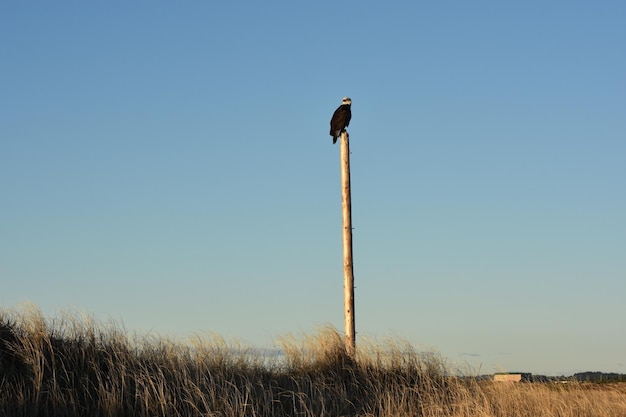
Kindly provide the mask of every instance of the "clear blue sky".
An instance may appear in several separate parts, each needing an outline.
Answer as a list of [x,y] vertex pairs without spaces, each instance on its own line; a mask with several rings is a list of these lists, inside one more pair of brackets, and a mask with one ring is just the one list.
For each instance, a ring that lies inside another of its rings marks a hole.
[[343,287],[339,150],[328,134],[330,116],[345,95],[353,99],[351,134],[357,336],[405,338],[419,348],[435,348],[453,364],[491,372],[499,370],[557,374],[591,370],[626,373],[626,3],[617,1],[433,2],[207,2],[64,2],[3,2],[0,11],[0,307],[12,309],[29,300],[50,317],[67,308],[122,322],[128,330],[183,338],[203,331],[261,346],[271,345],[279,336],[312,332],[327,322],[343,330]]

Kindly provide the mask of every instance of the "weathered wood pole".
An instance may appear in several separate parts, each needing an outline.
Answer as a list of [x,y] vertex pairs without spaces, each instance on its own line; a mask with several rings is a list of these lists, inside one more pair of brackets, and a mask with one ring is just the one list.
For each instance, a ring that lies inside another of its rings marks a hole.
[[349,135],[345,130],[341,132],[340,145],[341,173],[342,195],[342,213],[343,235],[344,280],[344,306],[345,340],[346,352],[349,357],[354,359],[356,350],[355,336],[354,285],[353,266],[352,243],[351,195],[350,180],[350,162]]

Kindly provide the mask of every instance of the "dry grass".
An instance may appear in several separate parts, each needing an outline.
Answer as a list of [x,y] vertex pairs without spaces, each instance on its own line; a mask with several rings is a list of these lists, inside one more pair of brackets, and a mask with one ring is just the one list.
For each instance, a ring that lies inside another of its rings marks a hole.
[[380,343],[359,343],[356,362],[346,356],[342,338],[334,328],[323,328],[314,336],[285,337],[280,342],[284,356],[270,357],[214,336],[206,338],[197,337],[184,344],[161,338],[131,337],[113,323],[97,323],[85,316],[68,314],[47,321],[38,309],[32,307],[16,311],[0,311],[0,417],[25,416],[246,416],[357,416],[554,417],[622,417],[626,415],[626,391],[623,384],[610,385],[496,384],[451,376],[445,362],[436,354],[417,352],[410,344],[391,341]]

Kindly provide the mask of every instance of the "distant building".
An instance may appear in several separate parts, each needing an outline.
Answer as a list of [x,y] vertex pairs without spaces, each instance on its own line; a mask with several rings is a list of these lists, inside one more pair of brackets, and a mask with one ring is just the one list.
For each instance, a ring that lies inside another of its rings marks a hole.
[[530,382],[532,379],[532,373],[509,372],[511,373],[498,373],[494,374],[493,379],[494,382]]

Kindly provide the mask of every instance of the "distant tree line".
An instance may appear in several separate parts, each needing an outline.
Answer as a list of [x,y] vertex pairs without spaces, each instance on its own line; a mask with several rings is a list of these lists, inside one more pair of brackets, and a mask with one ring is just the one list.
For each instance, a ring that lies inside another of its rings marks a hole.
[[[626,374],[614,373],[608,373],[596,371],[589,371],[585,372],[576,373],[570,376],[556,376],[536,375],[529,373],[520,373],[522,377],[520,382],[534,382],[538,383],[559,382],[570,382],[574,381],[581,382],[604,383],[621,382],[626,382]],[[486,381],[493,380],[493,375],[486,374],[475,377],[468,377]]]
[[599,383],[606,382],[626,382],[626,374],[612,373],[608,373],[593,371],[588,371],[586,372],[576,373],[573,375],[573,379],[583,382],[595,382]]

